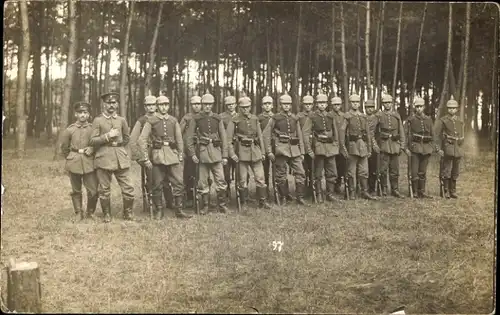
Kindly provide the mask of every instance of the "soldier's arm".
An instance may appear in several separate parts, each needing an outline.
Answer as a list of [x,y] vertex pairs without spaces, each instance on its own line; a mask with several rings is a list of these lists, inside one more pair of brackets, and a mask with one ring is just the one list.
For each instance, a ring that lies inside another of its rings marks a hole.
[[184,134],[186,127],[187,123],[186,122],[185,116],[184,118],[183,116],[179,123],[181,131],[181,134]]
[[151,131],[151,124],[147,121],[144,125],[140,134],[137,141],[137,145],[139,150],[139,154],[137,160],[137,161],[142,162],[146,161],[149,159],[148,152],[148,148],[147,146]]
[[108,133],[100,134],[100,121],[99,117],[96,117],[93,121],[92,126],[92,130],[91,137],[89,143],[89,145],[94,147],[98,147],[109,142],[110,140]]
[[437,119],[435,125],[435,127],[433,131],[434,135],[433,136],[434,141],[438,150],[438,151],[442,149],[442,143],[441,139],[442,131],[442,127],[443,127],[441,119]]
[[232,141],[234,134],[235,125],[231,120],[228,124],[226,131],[226,133],[228,141],[228,153],[229,157],[233,157],[235,154],[234,146],[232,142]]
[[184,143],[182,138],[182,134],[181,130],[180,125],[175,117],[174,118],[174,125],[175,123],[174,130],[175,142],[176,142],[178,154],[179,156],[183,156],[184,152]]
[[226,136],[226,132],[224,126],[224,124],[222,120],[220,120],[219,125],[219,134],[222,144],[222,158],[226,158],[227,160],[228,154],[228,140]]
[[192,156],[195,155],[195,152],[193,136],[195,135],[196,122],[195,119],[191,119],[187,124],[187,130],[186,128],[185,138],[188,156]]
[[304,142],[302,130],[298,121],[297,124],[297,132],[299,140],[299,148],[302,156],[303,155],[305,154]]
[[400,138],[400,144],[402,149],[405,150],[406,148],[406,141],[405,130],[404,130],[402,121],[400,116],[398,115],[399,128]]
[[340,138],[339,135],[339,128],[338,128],[336,120],[332,117],[332,121],[333,135],[333,142],[335,142],[339,143]]
[[259,142],[261,150],[263,155],[265,155],[265,146],[263,138],[263,134],[262,130],[260,126],[260,122],[258,120],[256,125],[257,127],[257,135]]
[[141,133],[141,125],[140,121],[137,121],[134,126],[130,135],[129,145],[131,150],[132,157],[135,161],[136,160],[140,157],[140,154],[138,144],[138,139]]
[[128,144],[130,140],[130,129],[128,124],[125,118],[122,118],[122,145],[124,146],[128,145]]
[[69,154],[70,152],[71,137],[71,134],[68,129],[65,129],[62,134],[61,137],[61,146],[60,146],[62,157],[63,155],[65,159]]
[[302,131],[304,146],[304,152],[309,153],[313,152],[312,151],[311,143],[312,129],[312,122],[310,118],[309,117],[305,117],[304,122],[302,127]]
[[270,118],[263,132],[263,138],[265,149],[266,154],[268,154],[273,153],[272,146],[272,130],[274,127],[274,119],[272,118]]
[[345,138],[347,127],[347,118],[346,120],[344,116],[341,121],[343,121],[342,122],[339,134],[340,139],[339,140],[340,148],[346,152],[347,152],[347,150],[345,142]]

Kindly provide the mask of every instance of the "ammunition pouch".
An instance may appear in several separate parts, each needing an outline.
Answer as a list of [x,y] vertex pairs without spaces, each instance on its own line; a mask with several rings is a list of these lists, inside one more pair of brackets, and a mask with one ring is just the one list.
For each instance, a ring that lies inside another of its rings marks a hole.
[[279,136],[278,134],[278,141],[281,143],[289,143],[290,139],[290,136],[286,135],[284,135],[280,134]]
[[452,144],[457,143],[458,145],[462,145],[464,141],[464,137],[456,137],[445,134],[444,134],[446,142],[450,144]]
[[291,138],[290,140],[290,144],[293,145],[299,145],[300,141],[299,142],[299,138]]
[[109,142],[107,145],[111,147],[120,147],[124,145],[121,143],[116,142],[112,141],[114,142]]
[[428,143],[432,141],[432,137],[430,136],[426,136],[418,134],[413,134],[412,137],[412,141],[415,142],[419,142]]
[[206,137],[200,137],[199,140],[199,144],[202,145],[206,146],[212,143],[214,147],[220,147],[221,145],[221,140],[219,139],[214,139]]
[[349,134],[348,139],[351,143],[351,141],[354,142],[360,139],[361,139],[366,142],[367,140],[368,142],[368,136],[364,134],[362,135],[350,135]]
[[241,145],[247,147],[251,147],[254,142],[254,140],[250,138],[241,138],[239,141]]
[[79,153],[82,154],[84,153],[84,149],[80,149],[70,148],[70,151],[73,152]]
[[323,143],[329,143],[333,142],[333,138],[323,134],[320,134],[316,136],[317,141]]
[[171,139],[167,139],[161,140],[162,139],[157,139],[152,142],[152,148],[155,149],[161,149],[165,146],[169,146],[171,149],[175,149],[177,148],[177,144]]

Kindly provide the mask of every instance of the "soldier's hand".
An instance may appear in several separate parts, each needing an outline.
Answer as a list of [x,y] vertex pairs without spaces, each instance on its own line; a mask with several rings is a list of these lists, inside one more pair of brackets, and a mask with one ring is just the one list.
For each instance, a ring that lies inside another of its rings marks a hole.
[[199,162],[199,160],[197,156],[195,154],[194,156],[193,154],[192,159],[195,164],[198,164]]
[[148,169],[152,169],[152,164],[150,160],[146,160],[144,163],[144,166]]
[[348,155],[346,151],[345,150],[341,150],[341,153],[344,158],[347,159]]
[[108,133],[108,137],[111,138],[117,137],[119,134],[119,133],[118,129],[112,128]]
[[378,154],[379,152],[380,154],[380,148],[377,146],[373,146],[373,151]]
[[222,163],[224,166],[227,165],[228,161],[227,162],[227,158],[222,158]]
[[406,148],[405,150],[404,150],[407,156],[410,156],[411,154],[410,150]]
[[182,154],[178,154],[179,163],[180,162],[184,161],[183,160],[183,154],[181,153]]
[[269,159],[274,162],[275,161],[275,157],[273,153],[269,153],[268,156]]
[[237,163],[238,163],[239,160],[237,155],[234,155],[230,158]]
[[93,148],[91,147],[88,147],[84,148],[84,154],[88,156],[92,155],[93,153]]
[[263,161],[265,161],[266,157],[263,153],[261,159]]
[[444,155],[444,151],[442,150],[438,150],[438,155],[441,157],[445,156]]

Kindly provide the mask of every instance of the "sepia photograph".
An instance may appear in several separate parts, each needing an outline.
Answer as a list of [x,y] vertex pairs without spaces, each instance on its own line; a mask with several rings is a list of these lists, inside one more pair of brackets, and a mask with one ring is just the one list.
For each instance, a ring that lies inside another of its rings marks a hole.
[[304,1],[230,1],[6,0],[3,5],[2,160],[0,307],[3,313],[140,313],[385,314],[496,314],[496,303],[500,5],[493,2]]

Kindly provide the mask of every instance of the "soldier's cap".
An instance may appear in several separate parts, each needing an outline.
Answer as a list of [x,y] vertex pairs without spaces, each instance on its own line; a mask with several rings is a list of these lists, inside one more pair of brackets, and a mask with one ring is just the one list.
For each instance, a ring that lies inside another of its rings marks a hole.
[[273,100],[271,96],[267,95],[262,98],[262,103],[271,103],[272,105],[273,101]]
[[360,96],[356,94],[352,94],[351,96],[350,94],[349,101],[352,102],[360,102]]
[[243,97],[241,97],[238,102],[238,106],[241,107],[247,107],[251,106],[251,99],[249,97],[245,96]]
[[279,99],[281,105],[282,104],[291,104],[292,102],[291,96],[286,93],[282,95],[281,95]]
[[328,100],[327,96],[325,94],[321,93],[317,95],[316,98],[316,102],[327,102]]
[[314,100],[312,96],[308,94],[306,95],[302,98],[302,103],[305,104],[313,104],[314,102]]
[[447,102],[446,106],[452,108],[456,108],[458,107],[458,103],[457,102],[454,98],[453,95],[449,98],[451,99]]
[[86,111],[90,111],[90,109],[91,105],[89,103],[82,101],[81,101],[73,104],[74,111],[77,112]]
[[233,96],[229,95],[224,98],[224,104],[226,105],[231,104],[235,104],[236,102],[236,98]]
[[147,96],[146,96],[144,100],[144,105],[155,105],[156,103],[156,97],[151,95]]
[[210,104],[215,103],[215,99],[214,99],[213,95],[212,95],[207,91],[201,98],[201,103],[204,104]]
[[156,103],[159,104],[169,104],[170,102],[168,98],[169,97],[167,97],[163,95],[160,96],[156,98]]
[[375,103],[374,100],[370,99],[368,99],[365,103],[365,107],[375,107]]
[[392,103],[393,100],[391,95],[387,94],[386,94],[382,96],[382,103]]
[[331,99],[331,104],[334,105],[341,105],[342,103],[342,101],[340,97],[336,96]]
[[190,103],[193,104],[197,104],[201,103],[201,97],[199,95],[195,95],[190,98]]
[[114,102],[118,102],[119,100],[119,94],[116,92],[107,92],[109,93],[105,93],[100,96],[101,100],[105,102],[106,103]]
[[424,106],[425,104],[425,103],[424,99],[420,98],[421,97],[416,97],[414,100],[414,104],[415,108],[417,106]]

